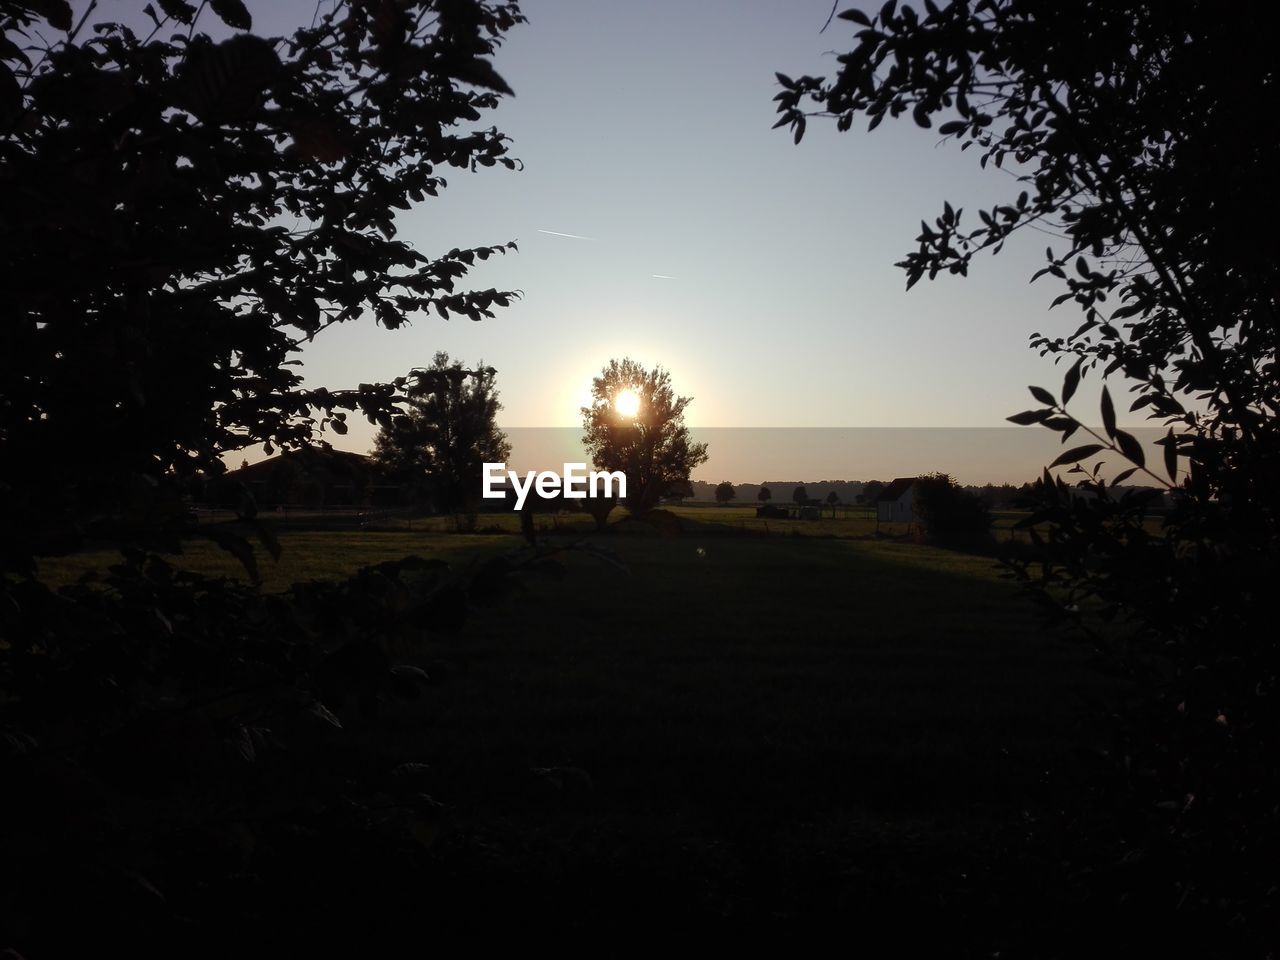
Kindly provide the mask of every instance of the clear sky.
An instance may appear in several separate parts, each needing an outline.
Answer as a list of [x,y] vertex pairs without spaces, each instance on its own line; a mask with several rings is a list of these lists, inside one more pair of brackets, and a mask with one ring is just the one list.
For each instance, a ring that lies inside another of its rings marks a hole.
[[[1080,322],[1069,306],[1046,311],[1056,290],[1050,278],[1028,285],[1051,238],[1036,233],[977,263],[968,278],[944,277],[906,292],[904,274],[892,265],[913,247],[921,218],[934,219],[946,199],[970,211],[1015,196],[1020,189],[1008,172],[979,170],[976,159],[903,118],[866,135],[864,123],[841,135],[830,123],[814,122],[798,147],[786,130],[773,130],[775,73],[833,73],[835,52],[851,48],[851,24],[837,20],[822,34],[831,0],[524,0],[529,23],[514,30],[493,62],[517,94],[484,119],[511,136],[525,170],[450,171],[442,196],[400,216],[401,236],[429,255],[455,247],[517,241],[521,252],[480,266],[470,275],[473,286],[520,289],[524,298],[487,321],[424,319],[393,333],[366,321],[328,330],[305,352],[308,381],[336,388],[389,379],[429,362],[435,351],[497,367],[505,427],[574,427],[590,380],[610,357],[628,356],[670,369],[678,392],[693,396],[687,420],[702,427],[994,427],[1031,403],[1026,384],[1059,385],[1061,372],[1026,347],[1032,330],[1070,331]],[[259,30],[287,31],[290,20],[311,20],[313,1],[252,4]],[[369,449],[373,429],[361,422],[335,444],[361,452]],[[1095,393],[1082,389],[1079,408],[1096,410]]]

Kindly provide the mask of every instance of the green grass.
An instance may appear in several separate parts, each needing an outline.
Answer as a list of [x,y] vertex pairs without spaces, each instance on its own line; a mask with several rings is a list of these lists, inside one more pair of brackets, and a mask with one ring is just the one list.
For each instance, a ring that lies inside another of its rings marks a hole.
[[[1118,688],[1090,667],[1081,649],[1041,633],[1033,614],[986,560],[897,542],[689,537],[609,539],[630,572],[572,555],[564,580],[532,582],[523,594],[479,615],[462,634],[428,654],[450,677],[428,701],[401,716],[399,730],[439,774],[438,793],[457,809],[452,850],[463,863],[480,849],[516,874],[593,901],[629,888],[622,878],[660,874],[675,900],[709,911],[758,896],[783,914],[819,909],[813,884],[854,897],[868,895],[866,870],[905,870],[927,888],[989,865],[989,845],[1027,815],[1050,803],[1073,773],[1077,753],[1101,739],[1100,707]],[[555,787],[530,771],[552,767],[581,768],[593,788]]]
[[[448,651],[465,666],[465,679],[442,694],[429,726],[441,735],[436,748],[464,756],[488,742],[487,757],[516,769],[570,763],[592,769],[624,795],[702,802],[668,780],[696,771],[721,788],[744,780],[769,781],[841,810],[871,808],[881,804],[956,808],[995,800],[1014,783],[1033,786],[1047,757],[1065,753],[1078,738],[1083,692],[1095,692],[1097,682],[1074,647],[1041,635],[1031,612],[987,560],[903,543],[791,540],[618,538],[611,544],[631,572],[623,574],[588,557],[572,558],[564,580],[532,584],[521,597],[483,613]],[[922,790],[950,782],[967,785],[958,795]]]
[[[457,563],[502,547],[502,543],[490,536],[364,531],[323,532],[285,529],[278,535],[282,550],[279,561],[274,561],[258,543],[254,547],[265,591],[281,591],[298,582],[319,579],[339,579],[370,565],[414,554]],[[53,586],[66,585],[83,576],[104,571],[119,561],[119,553],[105,548],[91,548],[77,554],[41,561],[40,577]],[[182,554],[167,558],[176,566],[205,575],[249,579],[244,568],[230,553],[206,539],[185,542]]]

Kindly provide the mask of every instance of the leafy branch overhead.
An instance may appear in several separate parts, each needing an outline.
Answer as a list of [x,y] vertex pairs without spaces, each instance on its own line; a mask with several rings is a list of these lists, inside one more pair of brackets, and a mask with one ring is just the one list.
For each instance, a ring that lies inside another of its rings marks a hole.
[[873,130],[887,117],[903,116],[976,154],[981,166],[1005,167],[1021,184],[1010,201],[978,212],[976,226],[963,227],[963,209],[946,202],[940,216],[921,226],[917,249],[900,262],[910,285],[943,272],[965,275],[977,251],[997,252],[1016,230],[1046,230],[1062,238],[1036,276],[1053,275],[1068,288],[1054,302],[1074,301],[1084,313],[1083,323],[1066,338],[1032,334],[1032,344],[1044,354],[1073,356],[1141,382],[1139,401],[1165,417],[1189,417],[1174,395],[1224,396],[1223,414],[1246,434],[1257,431],[1262,408],[1280,401],[1276,378],[1261,368],[1261,347],[1275,344],[1277,239],[1261,226],[1280,213],[1272,183],[1280,149],[1274,121],[1258,97],[1274,98],[1275,68],[1260,7],[1247,5],[1222,18],[1193,2],[1056,4],[1045,0],[989,0],[941,5],[928,0],[922,13],[891,0],[873,15],[854,8],[838,15],[854,28],[855,46],[836,58],[841,67],[834,78],[779,76],[778,126],[790,126],[798,142],[812,117],[832,118],[845,131],[861,116]]
[[[1195,503],[1198,515],[1212,514],[1231,503],[1232,526],[1257,550],[1278,534],[1274,494],[1280,475],[1280,380],[1275,362],[1280,326],[1280,240],[1265,225],[1280,218],[1274,171],[1280,167],[1280,81],[1262,10],[1249,4],[1217,17],[1192,0],[1158,4],[1101,1],[1066,6],[1042,0],[983,0],[974,4],[925,2],[922,11],[890,0],[874,13],[852,8],[838,15],[854,32],[852,49],[835,57],[840,67],[833,78],[778,76],[778,126],[789,126],[798,141],[812,118],[828,118],[845,131],[861,116],[873,130],[887,117],[907,117],[1014,178],[1018,193],[964,227],[964,209],[947,202],[932,223],[922,223],[916,249],[900,262],[909,286],[942,273],[965,274],[978,251],[997,252],[1016,231],[1048,231],[1059,238],[1032,279],[1051,276],[1065,287],[1052,304],[1075,303],[1084,319],[1068,336],[1032,333],[1032,347],[1067,365],[1060,393],[1031,388],[1042,407],[1012,416],[1014,423],[1044,425],[1069,439],[1083,424],[1065,409],[1089,372],[1126,378],[1136,396],[1129,407],[1165,425],[1163,476],[1148,469],[1141,443],[1120,428],[1110,391],[1102,393],[1100,446]],[[1087,444],[1058,459],[1064,465],[1097,454]]]
[[[427,315],[484,319],[519,295],[509,290],[467,290],[464,279],[476,263],[516,249],[513,243],[426,253],[398,235],[398,216],[444,189],[448,169],[518,168],[505,136],[481,119],[510,91],[488,59],[523,16],[515,2],[337,2],[289,37],[258,36],[241,0],[219,0],[205,7],[175,0],[146,5],[150,33],[109,21],[110,7],[89,8],[82,23],[72,23],[66,3],[2,1],[0,5],[0,187],[6,198],[0,217],[0,256],[10,317],[0,334],[0,371],[7,389],[0,421],[7,463],[45,471],[41,483],[4,475],[3,482],[36,498],[17,505],[14,516],[59,515],[78,504],[68,523],[118,510],[129,495],[119,481],[152,485],[168,474],[221,471],[221,454],[249,446],[295,448],[327,426],[342,433],[348,411],[385,424],[395,409],[396,389],[388,384],[338,392],[304,385],[295,360],[302,345],[332,325],[367,317],[390,329]],[[49,451],[76,451],[74,471]]]

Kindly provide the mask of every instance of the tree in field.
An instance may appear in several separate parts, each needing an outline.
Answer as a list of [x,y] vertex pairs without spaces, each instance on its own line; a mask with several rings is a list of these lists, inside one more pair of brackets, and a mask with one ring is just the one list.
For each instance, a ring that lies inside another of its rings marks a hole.
[[667,499],[676,501],[678,503],[694,496],[692,485],[689,481],[675,481],[669,488],[667,492]]
[[804,485],[797,485],[793,490],[792,499],[795,504],[803,506],[807,503],[808,497],[806,489]]
[[736,497],[736,492],[733,484],[728,481],[723,481],[717,485],[715,492],[716,502],[722,504],[727,504]]
[[[676,396],[668,372],[657,366],[651,372],[629,358],[611,361],[593,381],[591,406],[583,407],[584,445],[598,470],[622,471],[627,478],[626,508],[637,516],[649,512],[677,483],[688,483],[691,471],[708,459],[706,443],[692,443],[683,415],[692,398]],[[631,412],[626,400],[639,405]],[[619,410],[618,397],[626,398]]]
[[940,546],[962,549],[979,549],[990,545],[992,517],[984,502],[977,496],[961,488],[947,473],[933,473],[917,478],[914,487],[913,509],[928,541]]
[[408,400],[406,411],[397,415],[376,436],[374,457],[420,498],[430,499],[439,510],[450,512],[474,511],[481,494],[482,467],[485,462],[505,462],[510,456],[510,445],[495,421],[501,407],[495,385],[496,370],[481,365],[472,371],[440,351],[430,367],[409,373],[404,390]]
[[0,331],[0,482],[7,561],[21,569],[30,553],[72,546],[86,531],[118,536],[126,525],[164,528],[181,515],[174,491],[193,473],[220,474],[225,454],[256,446],[288,449],[307,444],[325,428],[341,434],[352,411],[385,425],[396,407],[394,383],[339,391],[304,384],[295,362],[301,347],[334,325],[364,319],[390,329],[431,314],[482,319],[515,295],[497,290],[467,291],[462,284],[470,265],[514,248],[510,244],[423,252],[397,237],[397,214],[443,190],[446,171],[515,165],[503,134],[478,122],[510,90],[487,59],[522,16],[516,2],[408,0],[393,5],[337,1],[290,37],[259,36],[241,0],[196,5],[178,0],[136,7],[156,22],[150,32],[88,20],[94,4],[74,23],[66,0],[0,0],[0,191],[0,259],[7,314]]
[[826,500],[827,505],[832,508],[832,518],[835,519],[835,509],[840,501],[839,495],[833,490],[828,493]]
[[772,494],[770,490],[767,486],[762,485],[757,494],[757,500],[762,504],[768,503],[772,499]]
[[866,483],[863,487],[862,494],[865,498],[866,502],[874,504],[885,487],[884,482],[874,480]]
[[[839,14],[857,33],[834,78],[780,76],[779,119],[800,140],[813,117],[832,119],[840,130],[904,115],[1017,179],[1016,196],[970,217],[948,201],[902,262],[908,286],[941,273],[966,274],[976,253],[999,251],[1012,234],[1033,229],[1053,235],[1040,272],[1062,284],[1054,304],[1073,303],[1082,315],[1061,333],[1032,333],[1032,347],[1065,366],[1061,390],[1030,389],[1039,406],[1009,419],[1081,439],[1050,466],[1072,467],[1084,497],[1046,470],[1029,526],[1036,554],[1013,566],[1049,609],[1075,621],[1095,612],[1134,625],[1137,635],[1119,652],[1128,668],[1151,679],[1155,696],[1148,712],[1135,717],[1124,748],[1126,789],[1155,809],[1160,797],[1187,798],[1177,821],[1133,820],[1127,842],[1159,867],[1158,897],[1247,936],[1274,923],[1274,869],[1266,861],[1280,851],[1280,813],[1273,801],[1280,716],[1274,708],[1280,665],[1274,634],[1280,573],[1280,248],[1279,240],[1280,78],[1271,10],[1258,2],[1221,7],[1194,0],[1147,3],[1136,0],[925,2],[923,12],[890,0],[874,15],[853,8]],[[1141,444],[1118,424],[1114,394],[1123,382],[1134,397],[1129,407],[1166,427],[1161,463],[1148,464]],[[1100,431],[1067,409],[1083,378],[1103,377]],[[1146,506],[1163,492],[1173,505],[1153,534]],[[1093,461],[1100,454],[1127,467],[1108,483]],[[1117,490],[1132,475],[1154,490]],[[1149,782],[1132,779],[1138,769],[1154,771]]]

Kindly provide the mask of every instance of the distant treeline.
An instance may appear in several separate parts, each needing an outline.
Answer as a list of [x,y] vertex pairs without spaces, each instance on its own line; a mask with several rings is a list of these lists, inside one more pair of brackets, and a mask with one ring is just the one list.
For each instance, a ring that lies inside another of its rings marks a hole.
[[[755,503],[762,486],[768,488],[771,494],[770,503],[791,503],[797,486],[804,488],[807,499],[825,502],[832,492],[836,493],[837,502],[848,505],[874,502],[876,495],[891,481],[875,480],[768,481],[762,484],[734,484],[734,503]],[[1030,483],[1021,485],[1005,484],[970,485],[962,488],[981,498],[989,507],[998,508],[1013,506],[1021,495],[1032,488]],[[705,481],[692,481],[692,500],[714,501],[717,484]]]

